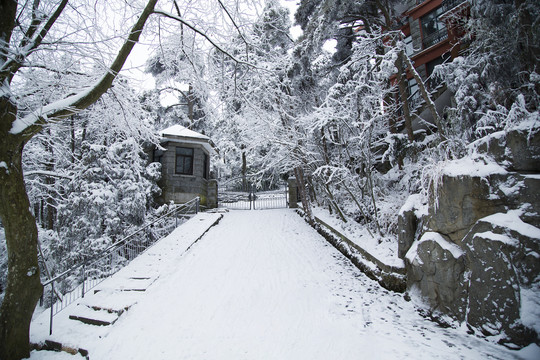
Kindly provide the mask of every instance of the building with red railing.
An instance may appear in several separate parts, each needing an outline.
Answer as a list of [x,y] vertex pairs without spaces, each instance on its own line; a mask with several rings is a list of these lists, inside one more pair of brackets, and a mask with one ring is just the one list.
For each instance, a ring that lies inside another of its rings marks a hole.
[[[443,92],[436,80],[431,77],[435,66],[451,60],[462,54],[466,46],[458,40],[464,35],[464,23],[469,13],[469,5],[467,1],[461,0],[409,0],[408,10],[403,13],[400,20],[401,30],[405,37],[407,54],[411,59],[416,70],[432,92],[439,89],[439,96]],[[408,85],[409,105],[411,110],[420,106],[422,101],[417,83],[411,74],[407,74]]]

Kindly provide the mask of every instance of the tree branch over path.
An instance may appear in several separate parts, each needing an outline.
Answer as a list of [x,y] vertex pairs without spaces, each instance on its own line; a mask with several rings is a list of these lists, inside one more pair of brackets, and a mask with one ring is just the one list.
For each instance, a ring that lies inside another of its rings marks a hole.
[[13,124],[10,132],[13,134],[19,134],[23,133],[25,138],[29,139],[41,130],[41,125],[49,121],[56,121],[70,116],[86,108],[91,105],[101,97],[109,88],[123,66],[132,49],[139,40],[141,34],[145,23],[154,10],[157,0],[150,0],[143,11],[135,25],[132,28],[128,37],[119,51],[108,72],[93,86],[79,93],[70,96],[64,99],[56,101],[32,112],[24,118],[18,118]]

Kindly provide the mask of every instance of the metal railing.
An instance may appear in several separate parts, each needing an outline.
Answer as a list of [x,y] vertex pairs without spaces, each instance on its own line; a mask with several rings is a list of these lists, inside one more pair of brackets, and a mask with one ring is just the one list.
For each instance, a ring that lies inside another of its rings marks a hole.
[[99,253],[43,283],[44,290],[41,302],[42,307],[48,294],[50,301],[50,335],[53,330],[53,317],[62,310],[79,298],[83,298],[87,292],[114,274],[156,242],[169,234],[184,221],[199,212],[200,201],[198,197],[186,203],[175,207],[175,208],[113,244]]
[[423,40],[424,49],[426,49],[447,39],[448,39],[448,31],[446,27],[443,28],[431,33],[424,36],[422,42]]
[[467,0],[443,0],[441,5],[442,11],[443,14],[452,9],[463,3],[467,2]]

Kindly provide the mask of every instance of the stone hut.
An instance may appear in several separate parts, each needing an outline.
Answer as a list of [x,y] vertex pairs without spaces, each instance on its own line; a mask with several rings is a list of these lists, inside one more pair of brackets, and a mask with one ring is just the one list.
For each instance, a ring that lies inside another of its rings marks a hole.
[[161,202],[166,203],[172,202],[177,203],[185,203],[198,196],[201,200],[201,205],[210,208],[217,207],[217,181],[210,179],[210,164],[211,156],[216,154],[215,146],[209,137],[179,125],[175,125],[160,131],[160,144],[163,149],[154,149],[152,156],[154,162],[160,162],[162,166],[162,177],[158,184],[162,188]]

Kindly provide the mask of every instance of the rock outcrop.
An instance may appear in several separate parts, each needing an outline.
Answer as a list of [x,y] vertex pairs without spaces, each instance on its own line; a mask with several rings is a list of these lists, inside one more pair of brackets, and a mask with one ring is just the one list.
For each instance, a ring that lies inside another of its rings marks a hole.
[[493,134],[474,143],[476,159],[470,157],[448,163],[440,179],[433,187],[428,210],[422,215],[410,204],[419,202],[416,197],[409,199],[400,212],[398,233],[399,243],[398,252],[400,257],[406,260],[408,288],[418,288],[434,310],[453,317],[486,335],[499,335],[502,341],[522,346],[538,339],[539,329],[526,328],[521,319],[521,294],[523,289],[540,289],[540,126],[533,130],[521,128]]
[[405,256],[410,265],[408,270],[407,277],[409,285],[417,284],[422,293],[426,295],[430,303],[435,305],[434,309],[450,315],[457,319],[464,320],[465,316],[466,294],[467,284],[465,252],[458,246],[449,241],[441,234],[434,232],[426,232],[409,250]]
[[469,309],[474,310],[468,312],[467,323],[476,328],[480,328],[485,335],[495,335],[503,332],[515,341],[527,337],[520,323],[520,291],[522,286],[529,287],[535,282],[540,271],[540,229],[525,223],[519,218],[517,210],[506,213],[498,213],[479,220],[463,240],[469,262],[470,276],[468,302]]

